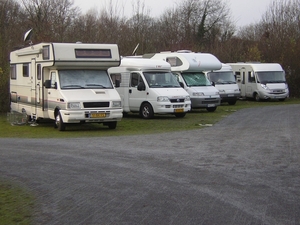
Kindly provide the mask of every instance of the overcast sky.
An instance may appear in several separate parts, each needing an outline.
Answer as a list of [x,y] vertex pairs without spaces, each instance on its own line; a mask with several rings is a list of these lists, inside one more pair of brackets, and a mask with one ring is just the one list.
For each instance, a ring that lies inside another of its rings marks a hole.
[[[262,14],[266,11],[272,0],[222,0],[228,2],[231,12],[233,20],[237,26],[242,26],[247,25],[258,22],[261,18]],[[81,8],[82,12],[86,12],[91,9],[95,9],[99,11],[103,8],[108,6],[110,1],[112,1],[115,6],[116,2],[120,7],[125,9],[125,16],[129,16],[132,11],[132,2],[136,3],[137,0],[74,0],[74,5]],[[146,9],[150,11],[150,16],[154,17],[159,16],[163,13],[165,9],[175,7],[176,9],[177,4],[181,0],[140,0],[140,2],[145,3]]]

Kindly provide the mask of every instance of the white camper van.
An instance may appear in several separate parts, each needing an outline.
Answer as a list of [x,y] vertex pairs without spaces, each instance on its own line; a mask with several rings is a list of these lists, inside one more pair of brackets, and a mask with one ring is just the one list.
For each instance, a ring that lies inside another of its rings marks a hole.
[[153,118],[154,114],[173,114],[177,117],[184,117],[186,113],[191,110],[191,103],[189,95],[180,85],[173,74],[172,75],[170,65],[167,63],[162,61],[133,57],[125,57],[121,59],[121,65],[118,67],[109,68],[108,71],[114,83],[120,83],[120,87],[116,87],[116,89],[119,93],[122,100],[123,112],[138,112],[142,118],[148,119]]
[[102,123],[111,129],[115,129],[118,121],[120,121],[123,115],[120,96],[115,89],[107,72],[107,69],[112,66],[119,66],[120,60],[118,46],[113,44],[93,44],[71,43],[41,43],[10,52],[10,88],[11,110],[14,111],[27,114],[29,118],[35,121],[41,118],[47,118],[55,120],[55,126],[60,131],[65,130],[66,124],[71,123]]
[[215,70],[207,71],[205,72],[207,76],[207,77],[219,91],[220,96],[221,98],[221,102],[226,102],[230,105],[235,105],[239,97],[240,99],[240,91],[238,85],[237,85],[235,77],[232,70],[231,66],[228,65],[223,63],[221,69],[219,70]]
[[285,73],[280,64],[274,63],[228,63],[232,68],[241,92],[241,98],[253,98],[257,101],[271,99],[277,99],[283,101],[289,96],[289,90],[286,81],[285,77]]
[[172,72],[176,75],[178,80],[182,86],[189,94],[191,98],[192,105],[192,109],[203,108],[210,112],[214,112],[220,103],[220,97],[219,92],[211,83],[207,78],[203,71],[210,70],[216,70],[221,69],[221,63],[214,55],[207,53],[196,53],[189,51],[180,51],[176,52],[164,52],[153,54],[146,54],[142,57],[161,60],[168,62],[171,66]]

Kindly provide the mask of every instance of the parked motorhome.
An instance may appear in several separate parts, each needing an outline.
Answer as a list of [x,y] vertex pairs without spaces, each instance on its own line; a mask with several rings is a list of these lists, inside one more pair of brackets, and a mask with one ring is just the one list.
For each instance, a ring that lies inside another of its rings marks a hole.
[[10,88],[11,108],[12,112],[26,113],[29,118],[34,121],[44,118],[55,120],[55,126],[60,131],[65,130],[66,124],[73,123],[101,123],[107,126],[111,129],[115,129],[118,121],[123,117],[120,97],[113,84],[107,72],[108,67],[117,66],[120,64],[120,59],[118,46],[114,44],[94,44],[72,43],[41,43],[10,52]]
[[130,112],[135,112],[139,113],[141,117],[146,119],[154,117],[154,114],[173,114],[177,117],[184,117],[186,113],[191,110],[191,103],[189,95],[179,84],[175,76],[171,73],[171,69],[168,63],[161,61],[141,58],[137,57],[125,57],[121,59],[121,65],[118,67],[109,68],[108,72],[115,84],[120,84],[116,89],[119,93],[122,100],[123,112],[127,113]]
[[189,51],[180,51],[176,52],[165,52],[150,54],[146,54],[142,57],[149,58],[158,60],[162,60],[169,63],[171,66],[171,71],[176,75],[178,80],[183,88],[188,92],[191,98],[192,105],[192,109],[203,108],[210,112],[214,112],[220,103],[220,98],[219,91],[213,86],[204,73],[204,71],[211,70],[216,70],[221,69],[221,63],[214,55],[207,53],[196,53]]
[[234,74],[236,77],[237,83],[240,89],[242,98],[254,98],[256,101],[272,99],[277,99],[283,102],[289,95],[289,91],[285,76],[285,72],[279,63],[227,63],[232,67]]
[[228,65],[223,63],[221,69],[219,70],[215,70],[207,71],[204,73],[208,76],[207,77],[218,90],[221,98],[221,102],[226,102],[230,105],[235,105],[239,97],[240,99],[240,91],[238,85],[237,85],[235,77],[232,70],[231,66]]

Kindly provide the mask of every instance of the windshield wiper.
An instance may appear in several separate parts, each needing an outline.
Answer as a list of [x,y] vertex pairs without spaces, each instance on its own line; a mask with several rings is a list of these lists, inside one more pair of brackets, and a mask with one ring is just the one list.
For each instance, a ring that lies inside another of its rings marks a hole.
[[83,89],[85,88],[80,85],[64,85],[66,86],[62,86],[62,88],[79,88]]
[[103,88],[108,88],[100,84],[86,84],[85,86],[89,87],[90,86],[100,87]]

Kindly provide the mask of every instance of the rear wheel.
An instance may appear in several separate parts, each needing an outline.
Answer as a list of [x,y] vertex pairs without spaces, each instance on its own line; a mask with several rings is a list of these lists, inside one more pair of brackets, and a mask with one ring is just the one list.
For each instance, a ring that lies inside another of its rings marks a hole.
[[55,128],[56,128],[60,131],[64,131],[66,126],[65,127],[65,122],[64,124],[60,113],[59,110],[57,114],[56,113],[55,122]]
[[216,107],[208,107],[205,109],[209,112],[213,112],[218,108]]
[[147,103],[145,103],[141,106],[140,111],[140,116],[145,119],[150,119],[154,117],[154,112],[152,107],[151,104]]

